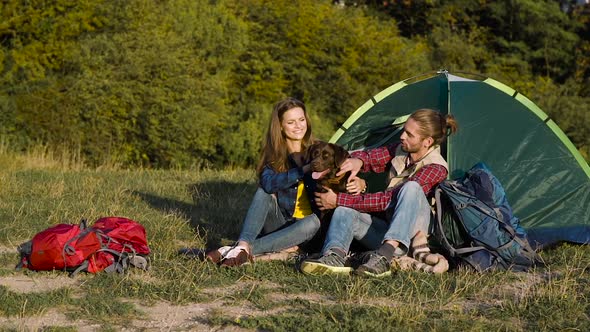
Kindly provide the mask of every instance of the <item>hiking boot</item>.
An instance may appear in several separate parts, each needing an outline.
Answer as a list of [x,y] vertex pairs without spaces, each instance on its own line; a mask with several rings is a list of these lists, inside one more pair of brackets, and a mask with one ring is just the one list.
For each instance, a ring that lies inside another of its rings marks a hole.
[[391,267],[390,263],[386,257],[376,252],[372,252],[365,256],[366,262],[359,266],[355,271],[355,275],[364,275],[374,277],[383,277],[391,275]]
[[220,266],[225,267],[235,267],[247,264],[253,262],[253,256],[247,252],[245,247],[238,246],[232,248],[226,253],[222,259]]
[[335,253],[329,251],[329,253],[318,258],[311,258],[307,259],[301,263],[300,269],[304,274],[315,275],[342,274],[349,274],[353,270],[351,266],[346,266],[344,258],[341,257]]
[[205,254],[205,258],[206,260],[216,264],[220,263],[224,257],[233,247],[231,246],[223,246],[219,248],[214,250],[207,251]]

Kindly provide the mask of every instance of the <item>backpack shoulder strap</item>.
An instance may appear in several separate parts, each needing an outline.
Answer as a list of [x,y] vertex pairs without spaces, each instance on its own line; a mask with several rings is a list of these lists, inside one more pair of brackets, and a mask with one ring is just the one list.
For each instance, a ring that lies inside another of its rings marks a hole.
[[22,269],[23,267],[27,267],[29,264],[29,258],[31,254],[32,250],[32,240],[30,240],[26,242],[21,244],[17,247],[17,250],[20,255],[20,260],[18,264],[17,264],[15,268],[17,271]]
[[68,276],[71,278],[74,278],[79,272],[87,270],[89,265],[89,261],[87,260],[84,261],[84,262],[77,267],[74,271],[70,272]]
[[[441,245],[448,251],[450,256],[454,257],[460,254],[466,253],[483,249],[483,247],[454,248],[449,242],[447,238],[444,233],[444,229],[442,221],[444,213],[442,203],[442,196],[443,190],[439,185],[435,190],[436,214],[436,220],[434,229],[437,239],[439,239]],[[455,189],[457,188],[452,182],[446,181],[446,184]]]

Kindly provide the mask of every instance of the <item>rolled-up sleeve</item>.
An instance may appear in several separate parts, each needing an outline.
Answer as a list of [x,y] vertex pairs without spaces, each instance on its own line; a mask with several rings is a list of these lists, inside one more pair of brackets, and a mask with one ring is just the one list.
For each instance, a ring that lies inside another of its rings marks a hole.
[[357,158],[363,161],[363,166],[361,170],[363,173],[370,172],[381,173],[385,171],[388,164],[394,156],[398,143],[390,145],[363,151],[355,151],[351,153],[351,158]]
[[[384,211],[390,204],[392,200],[396,199],[398,193],[402,186],[398,186],[381,192],[363,194],[361,195],[352,195],[345,193],[337,193],[337,205],[352,208],[362,212],[377,212]],[[437,164],[429,164],[420,169],[412,176],[407,180],[417,182],[422,188],[424,193],[427,197],[431,197],[434,187],[445,179],[448,173],[444,166]]]
[[352,208],[361,212],[377,212],[384,211],[389,205],[392,199],[392,195],[395,194],[393,190],[381,191],[383,192],[370,193],[359,195],[353,195],[345,193],[337,193],[337,205]]

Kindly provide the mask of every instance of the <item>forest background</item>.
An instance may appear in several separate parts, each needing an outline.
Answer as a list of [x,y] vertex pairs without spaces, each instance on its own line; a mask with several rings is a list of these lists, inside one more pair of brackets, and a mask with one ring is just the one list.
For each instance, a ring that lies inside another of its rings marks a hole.
[[255,165],[273,103],[286,96],[294,96],[306,102],[317,138],[326,139],[366,100],[397,81],[438,69],[487,75],[520,91],[552,117],[588,161],[590,157],[590,6],[574,5],[575,1],[529,0],[318,1],[314,0],[107,0],[75,1],[13,0],[0,2],[0,144],[21,152],[40,146],[57,153],[71,153],[88,166],[112,165],[155,168],[247,167]]

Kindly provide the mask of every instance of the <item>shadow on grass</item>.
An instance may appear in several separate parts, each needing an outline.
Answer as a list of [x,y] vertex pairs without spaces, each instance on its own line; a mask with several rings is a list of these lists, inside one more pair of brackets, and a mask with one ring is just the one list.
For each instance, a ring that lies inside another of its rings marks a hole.
[[211,249],[222,245],[222,240],[236,240],[241,229],[241,224],[256,190],[256,183],[240,183],[221,181],[208,181],[188,185],[187,190],[193,200],[192,204],[175,199],[162,197],[149,193],[136,191],[133,193],[153,207],[164,212],[173,211],[181,214],[190,221],[191,226],[206,237],[206,246]]

